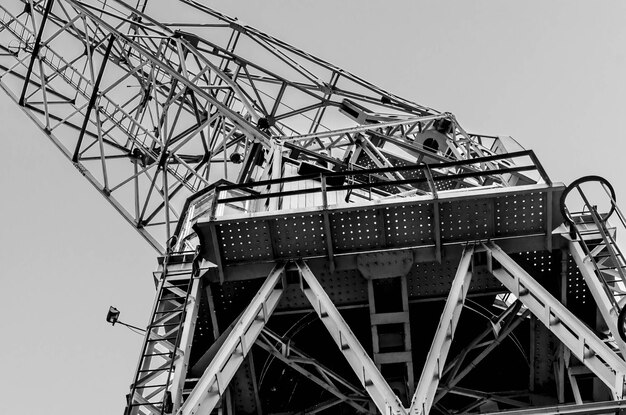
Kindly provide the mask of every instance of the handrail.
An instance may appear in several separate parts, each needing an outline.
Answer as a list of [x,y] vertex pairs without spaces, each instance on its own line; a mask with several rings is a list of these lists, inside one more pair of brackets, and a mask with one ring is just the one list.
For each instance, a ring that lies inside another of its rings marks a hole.
[[[325,193],[329,191],[362,190],[387,187],[391,185],[395,186],[428,183],[434,188],[434,183],[439,181],[460,180],[471,178],[494,176],[510,173],[514,173],[526,171],[537,171],[545,182],[549,185],[552,183],[532,150],[527,150],[507,154],[490,156],[473,159],[433,164],[424,164],[387,168],[377,168],[373,169],[315,173],[299,176],[259,181],[253,183],[222,185],[216,186],[216,191],[225,192],[232,190],[250,190],[255,187],[268,186],[308,180],[316,180],[323,181],[324,186],[314,188],[255,194],[222,198],[217,198],[217,204],[229,203],[315,193]],[[522,157],[530,157],[532,164],[522,166],[510,167],[479,171],[475,171],[435,176],[424,174],[424,177],[390,181],[383,178],[376,181],[369,180],[354,184],[347,184],[327,186],[329,178],[365,177],[369,179],[374,175],[384,173],[414,171],[425,172],[429,169],[441,169],[453,167],[465,167],[469,165],[501,160],[508,160]]]
[[[551,184],[550,180],[532,150],[525,150],[511,153],[483,157],[466,160],[460,160],[438,163],[429,165],[430,169],[435,168],[465,167],[469,165],[484,163],[494,161],[525,157],[531,157],[542,178],[546,183]],[[369,169],[332,172],[327,172],[321,173],[326,177],[330,177],[353,176],[361,174],[377,174],[421,170],[426,169],[426,164],[421,164],[417,165],[412,165]],[[253,183],[251,187],[285,183],[316,178],[320,175],[316,173],[312,174],[285,178],[258,181]],[[240,189],[250,187],[250,184],[234,184],[232,185],[221,185],[219,189],[223,190]],[[489,170],[476,172],[480,175],[489,175],[498,174],[499,171]],[[449,176],[441,176],[445,178]]]

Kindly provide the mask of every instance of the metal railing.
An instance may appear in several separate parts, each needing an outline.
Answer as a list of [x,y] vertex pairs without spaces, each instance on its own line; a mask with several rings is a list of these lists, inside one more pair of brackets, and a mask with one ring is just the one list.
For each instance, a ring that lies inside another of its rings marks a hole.
[[[234,184],[227,182],[218,183],[196,194],[189,199],[185,208],[185,215],[181,218],[176,233],[177,237],[175,251],[185,249],[198,243],[193,226],[200,220],[212,220],[237,214],[252,214],[265,212],[286,211],[285,205],[280,202],[287,198],[313,195],[317,204],[305,204],[300,207],[309,209],[315,207],[324,209],[354,203],[357,198],[366,203],[370,201],[418,195],[436,198],[446,190],[438,190],[439,184],[455,182],[462,190],[477,190],[496,187],[506,187],[506,181],[501,176],[507,174],[519,174],[523,172],[535,172],[543,183],[551,185],[551,181],[532,150],[517,152],[474,159],[433,164],[424,164],[391,168],[352,170],[336,172],[325,169],[320,174],[309,174],[242,184]],[[408,177],[408,173],[415,177],[391,181],[384,174],[391,172],[401,173]],[[306,188],[285,191],[286,184],[306,183]],[[480,170],[475,166],[484,166],[489,164],[497,167],[486,170]],[[330,199],[339,201],[341,196],[342,203],[329,203]],[[507,167],[502,164],[502,160],[508,160]],[[528,160],[524,165],[519,161],[524,159]],[[420,186],[428,190],[422,192]],[[270,207],[271,200],[276,202]],[[335,198],[328,197],[336,193]]]
[[[219,210],[221,206],[257,200],[281,198],[306,194],[320,194],[322,202],[321,207],[327,208],[328,195],[334,192],[343,192],[347,194],[358,192],[368,200],[378,199],[396,195],[403,196],[402,188],[411,193],[419,189],[417,185],[426,185],[429,190],[424,193],[436,196],[439,184],[445,182],[456,182],[461,188],[473,187],[480,188],[492,185],[506,187],[501,175],[534,171],[538,173],[542,181],[550,185],[551,181],[532,150],[527,150],[503,155],[497,155],[474,159],[432,164],[425,164],[388,168],[382,168],[363,170],[354,170],[303,175],[244,184],[220,185],[215,188],[216,202],[214,216],[219,216]],[[476,166],[483,166],[488,163],[506,160],[524,159],[530,159],[530,163],[508,167],[500,167],[484,170],[477,169]],[[320,185],[300,189],[272,191],[276,188],[283,188],[286,183],[314,181]],[[402,174],[413,173],[414,177],[393,181],[382,175],[386,173],[398,173]],[[255,213],[240,205],[240,209],[250,213]],[[390,187],[396,188],[396,192],[389,192]],[[237,195],[233,193],[248,193]],[[452,173],[438,173],[447,171]]]

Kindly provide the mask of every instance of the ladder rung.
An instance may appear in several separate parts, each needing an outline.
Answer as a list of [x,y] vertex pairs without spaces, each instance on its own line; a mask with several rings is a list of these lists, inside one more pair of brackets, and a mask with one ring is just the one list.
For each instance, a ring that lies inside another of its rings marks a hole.
[[185,296],[171,295],[166,295],[161,297],[160,297],[158,301],[161,302],[165,301],[178,300],[185,299]]
[[609,258],[612,256],[609,254],[596,254],[598,255],[594,255],[593,257],[594,261],[596,259]]
[[141,386],[137,386],[134,388],[135,390],[140,389],[159,388],[162,387],[170,386],[166,384],[160,384],[158,385],[151,385]]
[[153,402],[137,403],[133,403],[128,406],[134,407],[141,406],[152,406],[156,407],[164,405],[163,404],[163,402],[159,402]]
[[162,311],[158,311],[153,314],[161,314],[172,313],[176,313],[184,311],[185,307],[180,307],[182,308],[177,308],[172,310]]
[[159,352],[161,353],[157,353],[145,354],[141,356],[143,357],[150,357],[159,356],[172,355],[172,352]]
[[136,371],[139,373],[145,373],[154,372],[152,373],[160,372],[169,371],[169,367],[164,367],[166,368],[148,369],[143,369]]
[[148,343],[149,342],[165,341],[176,340],[177,337],[176,336],[174,337],[170,337],[154,339],[148,339]]
[[153,325],[149,326],[149,330],[153,328],[157,328],[173,326],[178,326],[182,323],[181,322],[177,322],[175,323],[169,323]]

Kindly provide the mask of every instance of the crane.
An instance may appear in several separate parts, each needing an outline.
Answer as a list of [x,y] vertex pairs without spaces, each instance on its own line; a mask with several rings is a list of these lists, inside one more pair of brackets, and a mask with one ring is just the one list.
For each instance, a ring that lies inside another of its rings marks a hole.
[[[93,14],[87,2],[68,2],[71,8],[63,9],[63,14],[74,11],[88,28],[94,33],[93,50],[88,46],[69,64],[65,50],[71,43],[64,36],[77,36],[73,22],[37,42],[35,32],[21,31],[24,47],[7,46],[9,57],[34,47],[33,59],[21,61],[7,73],[27,81],[15,97],[49,136],[66,149],[66,154],[75,165],[162,256],[161,280],[167,274],[171,255],[191,248],[204,233],[190,230],[191,220],[183,216],[174,230],[178,212],[174,202],[189,201],[182,213],[192,215],[188,207],[201,208],[193,200],[214,192],[212,197],[219,201],[218,192],[228,194],[222,207],[251,212],[286,210],[310,205],[323,207],[324,212],[344,199],[346,203],[369,203],[373,200],[396,202],[398,198],[428,198],[438,200],[438,193],[468,188],[468,195],[479,195],[470,189],[496,194],[499,189],[541,183],[553,187],[532,152],[497,153],[503,141],[497,137],[471,135],[465,132],[451,114],[443,113],[402,100],[322,62],[321,66],[333,69],[329,83],[318,82],[306,66],[295,65],[295,71],[310,82],[282,82],[250,72],[251,63],[232,59],[239,71],[234,74],[208,60],[199,65],[194,54],[203,49],[204,39],[195,34],[160,26],[138,11],[129,10],[129,18],[118,10],[98,16]],[[278,85],[278,96],[298,100],[306,97],[290,96],[292,87],[298,92],[315,90],[319,100],[321,93],[329,96],[298,110],[290,106],[287,112],[278,111],[282,104],[263,105],[264,90],[250,86],[256,82]],[[274,40],[191,2],[190,6],[228,23],[214,26],[257,38],[304,58],[308,57]],[[298,118],[307,111],[327,115],[327,107],[344,117],[339,123],[350,120],[351,125],[318,132],[316,117]],[[297,273],[311,286],[314,276],[307,263],[297,261],[269,273],[268,281],[276,281],[277,275]],[[346,248],[331,246],[327,239],[324,250],[332,274],[341,268],[340,257],[347,255]],[[193,255],[180,254],[178,260],[202,268],[196,259],[231,260],[206,250],[210,243],[200,244],[205,250]],[[160,39],[169,59],[180,64],[166,67],[140,45],[132,44],[131,39],[139,39],[155,53],[160,50],[155,39]],[[185,147],[196,137],[203,135],[204,129],[222,139],[209,146]],[[49,9],[36,4],[27,14],[36,9],[46,17],[41,21],[60,25],[59,15],[48,2]],[[439,264],[451,253],[445,251],[447,241],[444,236],[439,242],[435,237],[432,258]],[[222,168],[216,175],[232,183],[220,182],[211,175],[210,162],[218,162],[213,153],[222,156]],[[131,160],[131,176],[118,176],[116,160]],[[230,282],[226,267],[218,266],[212,276],[222,285]],[[361,92],[334,86],[332,76],[337,76],[336,84],[345,77]],[[118,91],[117,87],[128,81],[137,81],[138,92]],[[37,77],[37,64],[52,70],[51,76],[41,76],[39,81],[30,80],[31,76]],[[54,135],[67,129],[74,129],[78,134],[62,136],[73,141],[64,143]],[[483,243],[479,251],[499,255],[498,247]],[[125,117],[131,113],[120,107],[119,101],[138,112],[135,121]],[[159,100],[169,96],[180,106],[172,110],[169,103],[159,104]],[[203,81],[202,88],[187,84],[189,75]],[[368,381],[375,382],[377,391],[385,385],[380,379],[361,379],[367,388]],[[5,23],[15,36],[18,18]],[[334,196],[334,201],[306,198],[321,191],[322,199]],[[401,165],[407,154],[417,160],[416,164]],[[527,158],[527,164],[510,163],[510,158]],[[100,62],[89,55],[101,52],[107,59]],[[103,17],[120,20],[118,25],[105,24]],[[228,96],[238,96],[227,107],[217,96],[227,101]],[[292,183],[313,187],[284,189]],[[165,411],[167,400],[165,393],[159,410]],[[139,26],[153,34],[136,34]],[[218,60],[230,61],[219,54],[225,50],[217,48]],[[73,66],[81,64],[90,70],[77,71]],[[534,170],[539,180],[522,173]],[[128,406],[143,404],[132,397]],[[360,257],[368,268],[372,266],[367,257]],[[180,63],[191,55],[191,66]],[[372,398],[379,409],[383,407],[379,398]],[[93,87],[91,95],[80,85]],[[83,116],[83,125],[71,120]],[[323,293],[314,289],[319,303]],[[141,84],[146,76],[153,85]],[[210,221],[224,214],[216,211]],[[300,126],[298,122],[308,125],[310,132]],[[550,247],[550,237],[541,239]],[[35,99],[38,87],[42,100]],[[66,91],[75,88],[73,98]],[[376,96],[366,94],[358,88],[363,88]],[[371,319],[383,318],[372,312]],[[282,173],[290,167],[293,175]],[[140,118],[144,107],[147,119]],[[399,360],[409,366],[412,360]],[[170,118],[163,112],[174,111]],[[306,245],[312,249],[315,245],[312,241]],[[397,336],[399,331],[392,332],[386,335]],[[303,204],[298,199],[301,195],[305,198]],[[277,117],[285,121],[275,124]],[[233,80],[242,81],[243,88]],[[171,152],[164,148],[172,144]],[[317,310],[324,318],[325,311]],[[120,144],[126,140],[127,148]]]

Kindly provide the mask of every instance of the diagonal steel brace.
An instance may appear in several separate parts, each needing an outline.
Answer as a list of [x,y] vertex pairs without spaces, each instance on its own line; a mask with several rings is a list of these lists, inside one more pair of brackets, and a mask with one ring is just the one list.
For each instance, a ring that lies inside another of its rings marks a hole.
[[199,413],[210,414],[220,401],[228,385],[248,354],[252,346],[275,309],[283,293],[285,285],[284,280],[284,265],[277,265],[269,275],[255,296],[240,317],[185,402],[177,413],[181,415],[191,415]]

